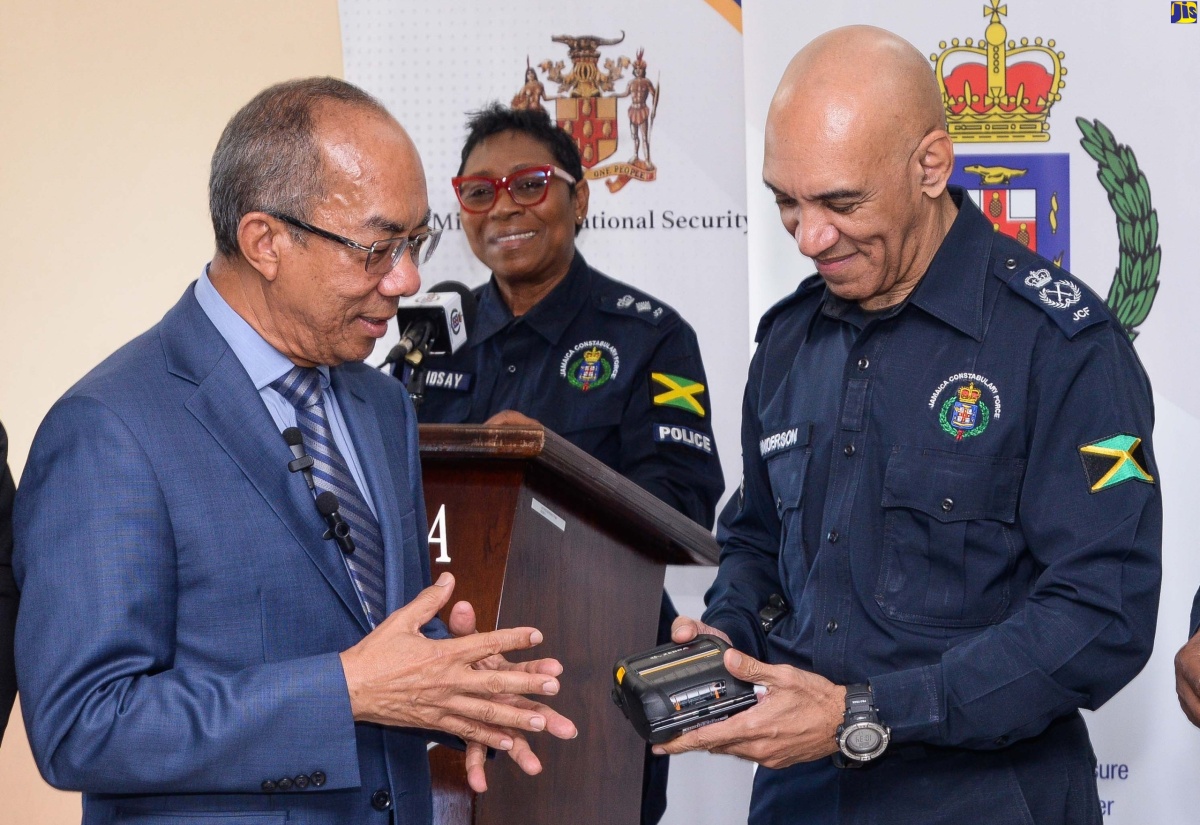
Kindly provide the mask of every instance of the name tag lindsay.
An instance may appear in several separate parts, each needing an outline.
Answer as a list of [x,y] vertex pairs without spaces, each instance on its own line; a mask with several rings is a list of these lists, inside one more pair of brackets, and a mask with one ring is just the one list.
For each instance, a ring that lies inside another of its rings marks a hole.
[[426,375],[426,388],[438,388],[465,392],[471,389],[473,374],[444,370],[429,370]]

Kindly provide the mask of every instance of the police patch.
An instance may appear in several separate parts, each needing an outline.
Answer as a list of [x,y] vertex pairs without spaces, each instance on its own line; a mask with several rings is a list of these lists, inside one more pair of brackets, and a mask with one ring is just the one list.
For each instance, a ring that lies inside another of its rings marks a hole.
[[662,443],[673,443],[688,446],[710,455],[713,453],[711,436],[707,434],[685,427],[659,423],[655,423],[653,427],[654,431],[654,441]]
[[447,370],[429,370],[426,374],[425,384],[427,388],[438,388],[463,392],[469,391],[472,385],[473,374]]
[[573,386],[585,392],[600,387],[617,376],[619,369],[619,358],[616,348],[606,341],[594,340],[579,343],[570,349],[563,358],[560,364],[560,376],[564,378]]
[[[1002,413],[999,389],[986,376],[966,372],[953,375],[942,381],[930,397],[928,405],[930,409],[938,409],[938,423],[943,432],[959,441],[982,434],[994,418],[998,419]],[[947,395],[938,407],[942,394]]]
[[1145,457],[1141,438],[1128,434],[1117,434],[1079,447],[1081,457],[1090,491],[1094,493],[1110,488],[1126,481],[1137,481],[1154,484],[1154,478],[1144,470]]

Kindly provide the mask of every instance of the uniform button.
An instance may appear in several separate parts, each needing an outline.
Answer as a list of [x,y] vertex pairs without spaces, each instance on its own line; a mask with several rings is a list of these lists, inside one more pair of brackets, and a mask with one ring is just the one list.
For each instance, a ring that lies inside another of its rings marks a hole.
[[855,453],[855,448],[853,444],[847,444],[844,448],[843,453],[848,457],[852,457]]
[[1010,739],[1006,736],[999,736],[995,741],[995,745],[1002,747],[1007,745]]
[[302,789],[306,788],[310,783],[310,779],[307,775],[301,774],[296,776],[294,780],[295,787]]
[[373,793],[371,800],[372,807],[377,811],[383,812],[391,809],[392,805],[392,800],[388,791],[381,789]]
[[863,357],[858,360],[857,365],[858,370],[863,371],[867,370],[870,366],[870,362],[868,358]]
[[782,506],[782,501],[781,497],[777,497],[776,502],[777,508],[781,508]]
[[276,790],[276,784],[274,780],[267,779],[262,782],[261,787],[263,791],[268,793],[272,792]]
[[277,781],[276,786],[277,784],[278,789],[285,791],[290,790],[293,784],[292,779],[288,777],[284,777]]
[[835,633],[838,627],[838,623],[832,618],[827,625],[827,633],[831,634]]
[[1014,258],[1009,258],[1005,260],[1005,267],[1009,270],[1015,270],[1017,263]]
[[321,771],[313,771],[310,776],[311,783],[316,787],[322,787],[326,781],[326,775]]
[[943,499],[941,503],[941,509],[945,512],[950,512],[954,506],[954,502],[951,498],[947,498]]
[[517,367],[514,365],[510,364],[507,368],[508,373],[513,374],[517,371]]
[[832,544],[836,544],[840,537],[838,531],[832,529],[827,535],[827,540]]

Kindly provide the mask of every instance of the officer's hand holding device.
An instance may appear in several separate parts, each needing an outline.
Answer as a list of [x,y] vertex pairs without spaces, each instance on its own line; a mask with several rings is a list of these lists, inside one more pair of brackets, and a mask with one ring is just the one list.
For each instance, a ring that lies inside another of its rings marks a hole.
[[724,720],[756,703],[757,699],[754,686],[731,675],[724,666],[723,653],[730,647],[724,640],[712,635],[701,634],[685,644],[669,643],[619,660],[614,667],[613,699],[641,736],[653,744],[660,744],[688,731]]
[[[836,764],[858,765],[883,755],[890,733],[880,721],[865,686],[842,687],[820,675],[788,665],[770,665],[730,647],[724,654],[724,665],[732,678],[765,688],[754,704],[726,720],[696,728],[652,748],[656,752],[673,754],[699,750],[735,755],[776,770],[801,762],[811,762],[838,754]],[[673,625],[673,638],[677,644],[691,641],[701,634],[726,636],[719,630],[694,619],[680,616]],[[867,691],[865,704],[861,688]]]

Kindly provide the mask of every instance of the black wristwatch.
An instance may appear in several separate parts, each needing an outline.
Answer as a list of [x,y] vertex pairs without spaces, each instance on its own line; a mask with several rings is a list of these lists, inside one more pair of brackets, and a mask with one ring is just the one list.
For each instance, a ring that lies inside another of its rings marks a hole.
[[836,737],[840,752],[833,755],[834,764],[838,767],[859,767],[883,754],[890,740],[890,731],[881,721],[873,702],[873,694],[869,685],[865,684],[847,685],[845,698],[846,708],[843,724],[838,727]]

